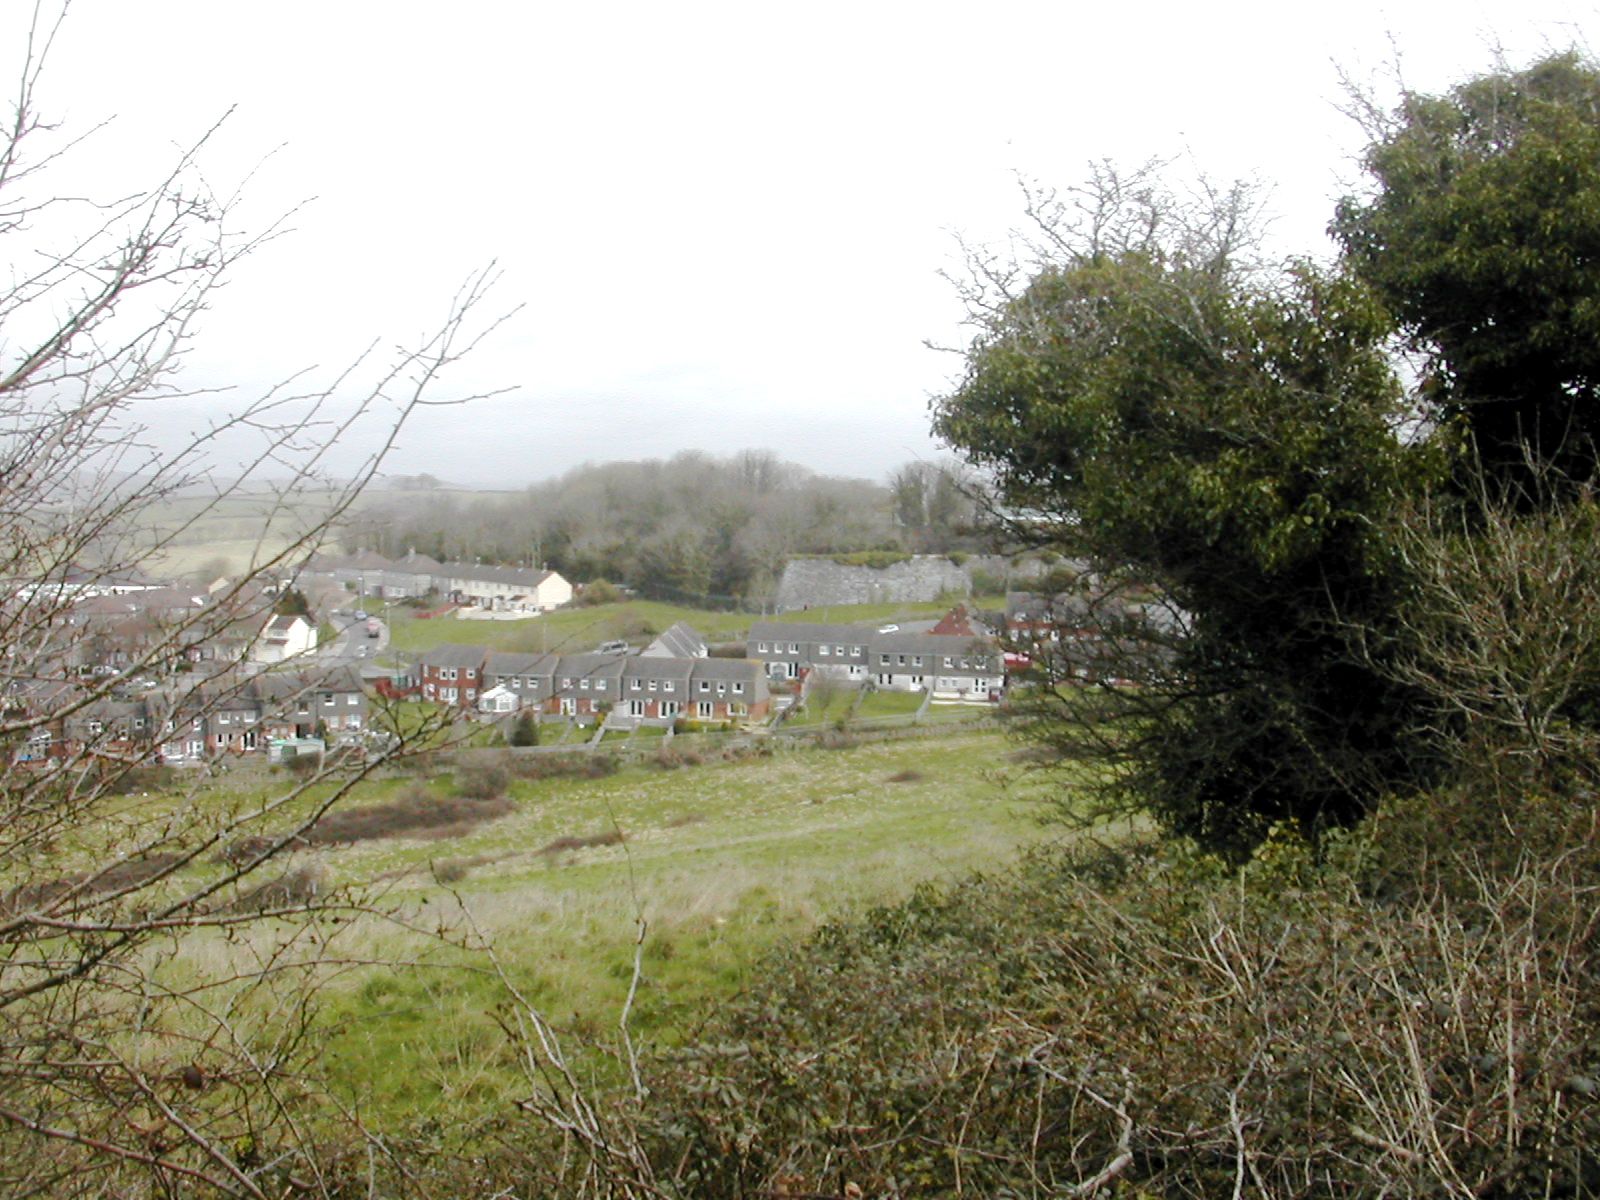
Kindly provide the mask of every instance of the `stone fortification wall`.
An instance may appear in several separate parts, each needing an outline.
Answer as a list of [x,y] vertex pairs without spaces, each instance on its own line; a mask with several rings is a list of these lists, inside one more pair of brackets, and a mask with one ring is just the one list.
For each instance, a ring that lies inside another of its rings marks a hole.
[[776,593],[776,609],[779,613],[832,605],[871,604],[937,600],[942,595],[969,595],[971,582],[967,573],[944,556],[919,556],[881,568],[842,565],[826,558],[791,560],[785,568]]
[[974,572],[983,572],[991,579],[1017,583],[1018,586],[1041,577],[1052,569],[1052,564],[1035,557],[1008,558],[1002,555],[987,555],[973,554],[963,561],[962,568],[971,579]]

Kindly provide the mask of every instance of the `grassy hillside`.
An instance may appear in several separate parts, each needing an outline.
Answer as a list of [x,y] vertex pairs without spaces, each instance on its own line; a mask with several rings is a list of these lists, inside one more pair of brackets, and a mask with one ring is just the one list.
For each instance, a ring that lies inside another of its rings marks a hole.
[[[314,873],[323,886],[379,880],[383,906],[408,924],[451,930],[446,941],[420,936],[373,915],[338,931],[339,955],[415,965],[343,971],[323,991],[327,1066],[338,1092],[394,1119],[501,1104],[526,1083],[493,1015],[506,996],[481,953],[455,948],[454,941],[490,942],[509,979],[562,1025],[581,1031],[612,1029],[628,992],[639,920],[645,921],[644,967],[631,1027],[648,1041],[673,1043],[752,979],[751,971],[780,940],[807,932],[819,921],[899,898],[926,881],[951,881],[1003,861],[1047,834],[1038,824],[1040,781],[1007,761],[1007,745],[994,731],[967,730],[940,738],[891,741],[834,749],[785,749],[768,757],[630,766],[604,779],[515,779],[507,789],[512,811],[449,837],[382,838],[301,851],[285,869]],[[215,939],[193,946],[184,969],[220,973],[260,943]],[[368,787],[352,806],[392,803],[419,782],[397,777]],[[478,768],[464,766],[424,782],[439,804],[449,800]]]

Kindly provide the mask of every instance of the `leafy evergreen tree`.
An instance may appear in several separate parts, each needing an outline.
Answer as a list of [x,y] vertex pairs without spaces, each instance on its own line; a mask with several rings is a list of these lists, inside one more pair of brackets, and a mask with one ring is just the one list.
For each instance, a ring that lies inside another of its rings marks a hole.
[[[1240,267],[1236,246],[1193,234],[1188,220],[1137,245],[1108,248],[1056,238],[1067,251],[985,319],[960,387],[937,406],[937,431],[995,477],[1006,505],[1032,533],[1092,562],[1104,581],[1153,585],[1169,610],[1122,606],[1098,615],[1116,633],[1099,689],[1047,685],[1029,710],[1039,733],[1078,752],[1090,745],[1120,766],[1115,793],[1121,801],[1155,809],[1171,827],[1237,853],[1248,849],[1275,820],[1293,819],[1310,831],[1353,818],[1414,762],[1404,726],[1393,719],[1399,691],[1351,643],[1351,626],[1382,620],[1394,588],[1377,515],[1404,493],[1420,459],[1391,434],[1404,400],[1382,352],[1386,316],[1359,285],[1297,263],[1271,278]],[[1063,656],[1045,667],[1059,685],[1079,664]]]
[[1365,165],[1376,187],[1370,196],[1344,200],[1333,224],[1351,267],[1379,293],[1427,364],[1425,394],[1433,416],[1465,428],[1491,474],[1510,484],[1525,484],[1541,465],[1580,483],[1594,478],[1600,380],[1600,72],[1575,54],[1561,54],[1519,71],[1500,69],[1467,82],[1442,96],[1407,93],[1394,113],[1372,113]]
[[[960,386],[936,406],[936,430],[994,477],[1004,509],[1025,534],[1091,560],[1104,592],[1125,581],[1153,588],[1172,610],[1164,621],[1146,607],[1103,605],[1099,689],[1060,686],[1085,663],[1059,654],[1029,710],[1039,733],[1078,752],[1088,745],[1117,766],[1117,794],[1215,847],[1242,855],[1279,819],[1309,830],[1358,817],[1380,795],[1425,783],[1433,774],[1442,708],[1416,648],[1417,597],[1429,591],[1397,520],[1453,493],[1467,529],[1492,527],[1490,509],[1550,506],[1594,479],[1600,381],[1600,73],[1576,55],[1558,55],[1523,71],[1495,70],[1440,97],[1406,94],[1393,115],[1370,106],[1372,195],[1340,204],[1334,226],[1346,256],[1334,270],[1249,262],[1249,203],[1238,191],[1199,206],[1172,199],[1146,175],[1124,180],[1102,170],[1089,186],[1032,211],[1044,235],[1025,287],[995,274],[973,296],[979,327]],[[1386,351],[1397,331],[1428,364],[1421,388],[1407,396]],[[1562,719],[1579,719],[1590,692],[1580,687]]]

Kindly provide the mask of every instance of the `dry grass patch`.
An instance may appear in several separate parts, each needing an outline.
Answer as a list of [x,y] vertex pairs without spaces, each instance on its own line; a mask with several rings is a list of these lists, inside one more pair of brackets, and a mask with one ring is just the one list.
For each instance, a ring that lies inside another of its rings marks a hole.
[[248,891],[227,908],[230,912],[262,912],[308,904],[322,893],[324,886],[324,873],[317,865],[305,865],[287,872]]
[[[411,787],[394,801],[382,804],[339,809],[325,815],[291,842],[296,848],[348,844],[379,839],[405,837],[435,840],[462,836],[488,821],[509,815],[517,809],[514,801],[504,795],[440,797],[421,785]],[[236,841],[224,853],[224,857],[233,862],[247,861],[268,849],[276,840],[264,835]]]
[[582,836],[564,836],[556,838],[541,849],[539,854],[550,855],[571,851],[622,844],[626,839],[623,831],[614,828],[594,834]]
[[154,853],[141,858],[116,863],[99,872],[83,872],[13,888],[0,894],[0,916],[8,916],[44,906],[75,892],[91,895],[106,895],[127,889],[136,888],[175,868],[184,857],[176,853]]

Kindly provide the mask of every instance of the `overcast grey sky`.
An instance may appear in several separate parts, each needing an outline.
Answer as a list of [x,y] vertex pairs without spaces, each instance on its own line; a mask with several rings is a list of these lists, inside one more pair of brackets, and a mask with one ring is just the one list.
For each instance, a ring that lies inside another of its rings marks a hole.
[[[1593,10],[1563,3],[1248,3],[1105,5],[1054,3],[549,3],[417,0],[75,0],[39,97],[45,113],[78,130],[115,119],[76,153],[98,182],[128,192],[232,108],[204,161],[213,184],[227,188],[256,166],[247,214],[261,224],[306,199],[288,235],[246,265],[208,319],[189,379],[251,392],[310,364],[338,365],[373,339],[404,340],[431,325],[466,274],[496,259],[501,307],[526,307],[447,384],[463,391],[511,385],[510,395],[419,418],[403,435],[389,470],[513,487],[586,461],[764,447],[823,472],[881,477],[901,462],[938,453],[927,433],[927,406],[959,366],[923,344],[960,341],[960,303],[939,272],[959,266],[953,235],[999,240],[1020,215],[1015,172],[1065,184],[1092,159],[1181,155],[1219,178],[1249,176],[1273,184],[1274,236],[1283,248],[1317,253],[1333,198],[1347,186],[1360,134],[1338,111],[1340,68],[1360,78],[1400,58],[1410,85],[1433,90],[1486,66],[1496,44],[1518,62],[1541,48],[1585,42]],[[6,0],[0,30],[14,59],[30,2]]]

